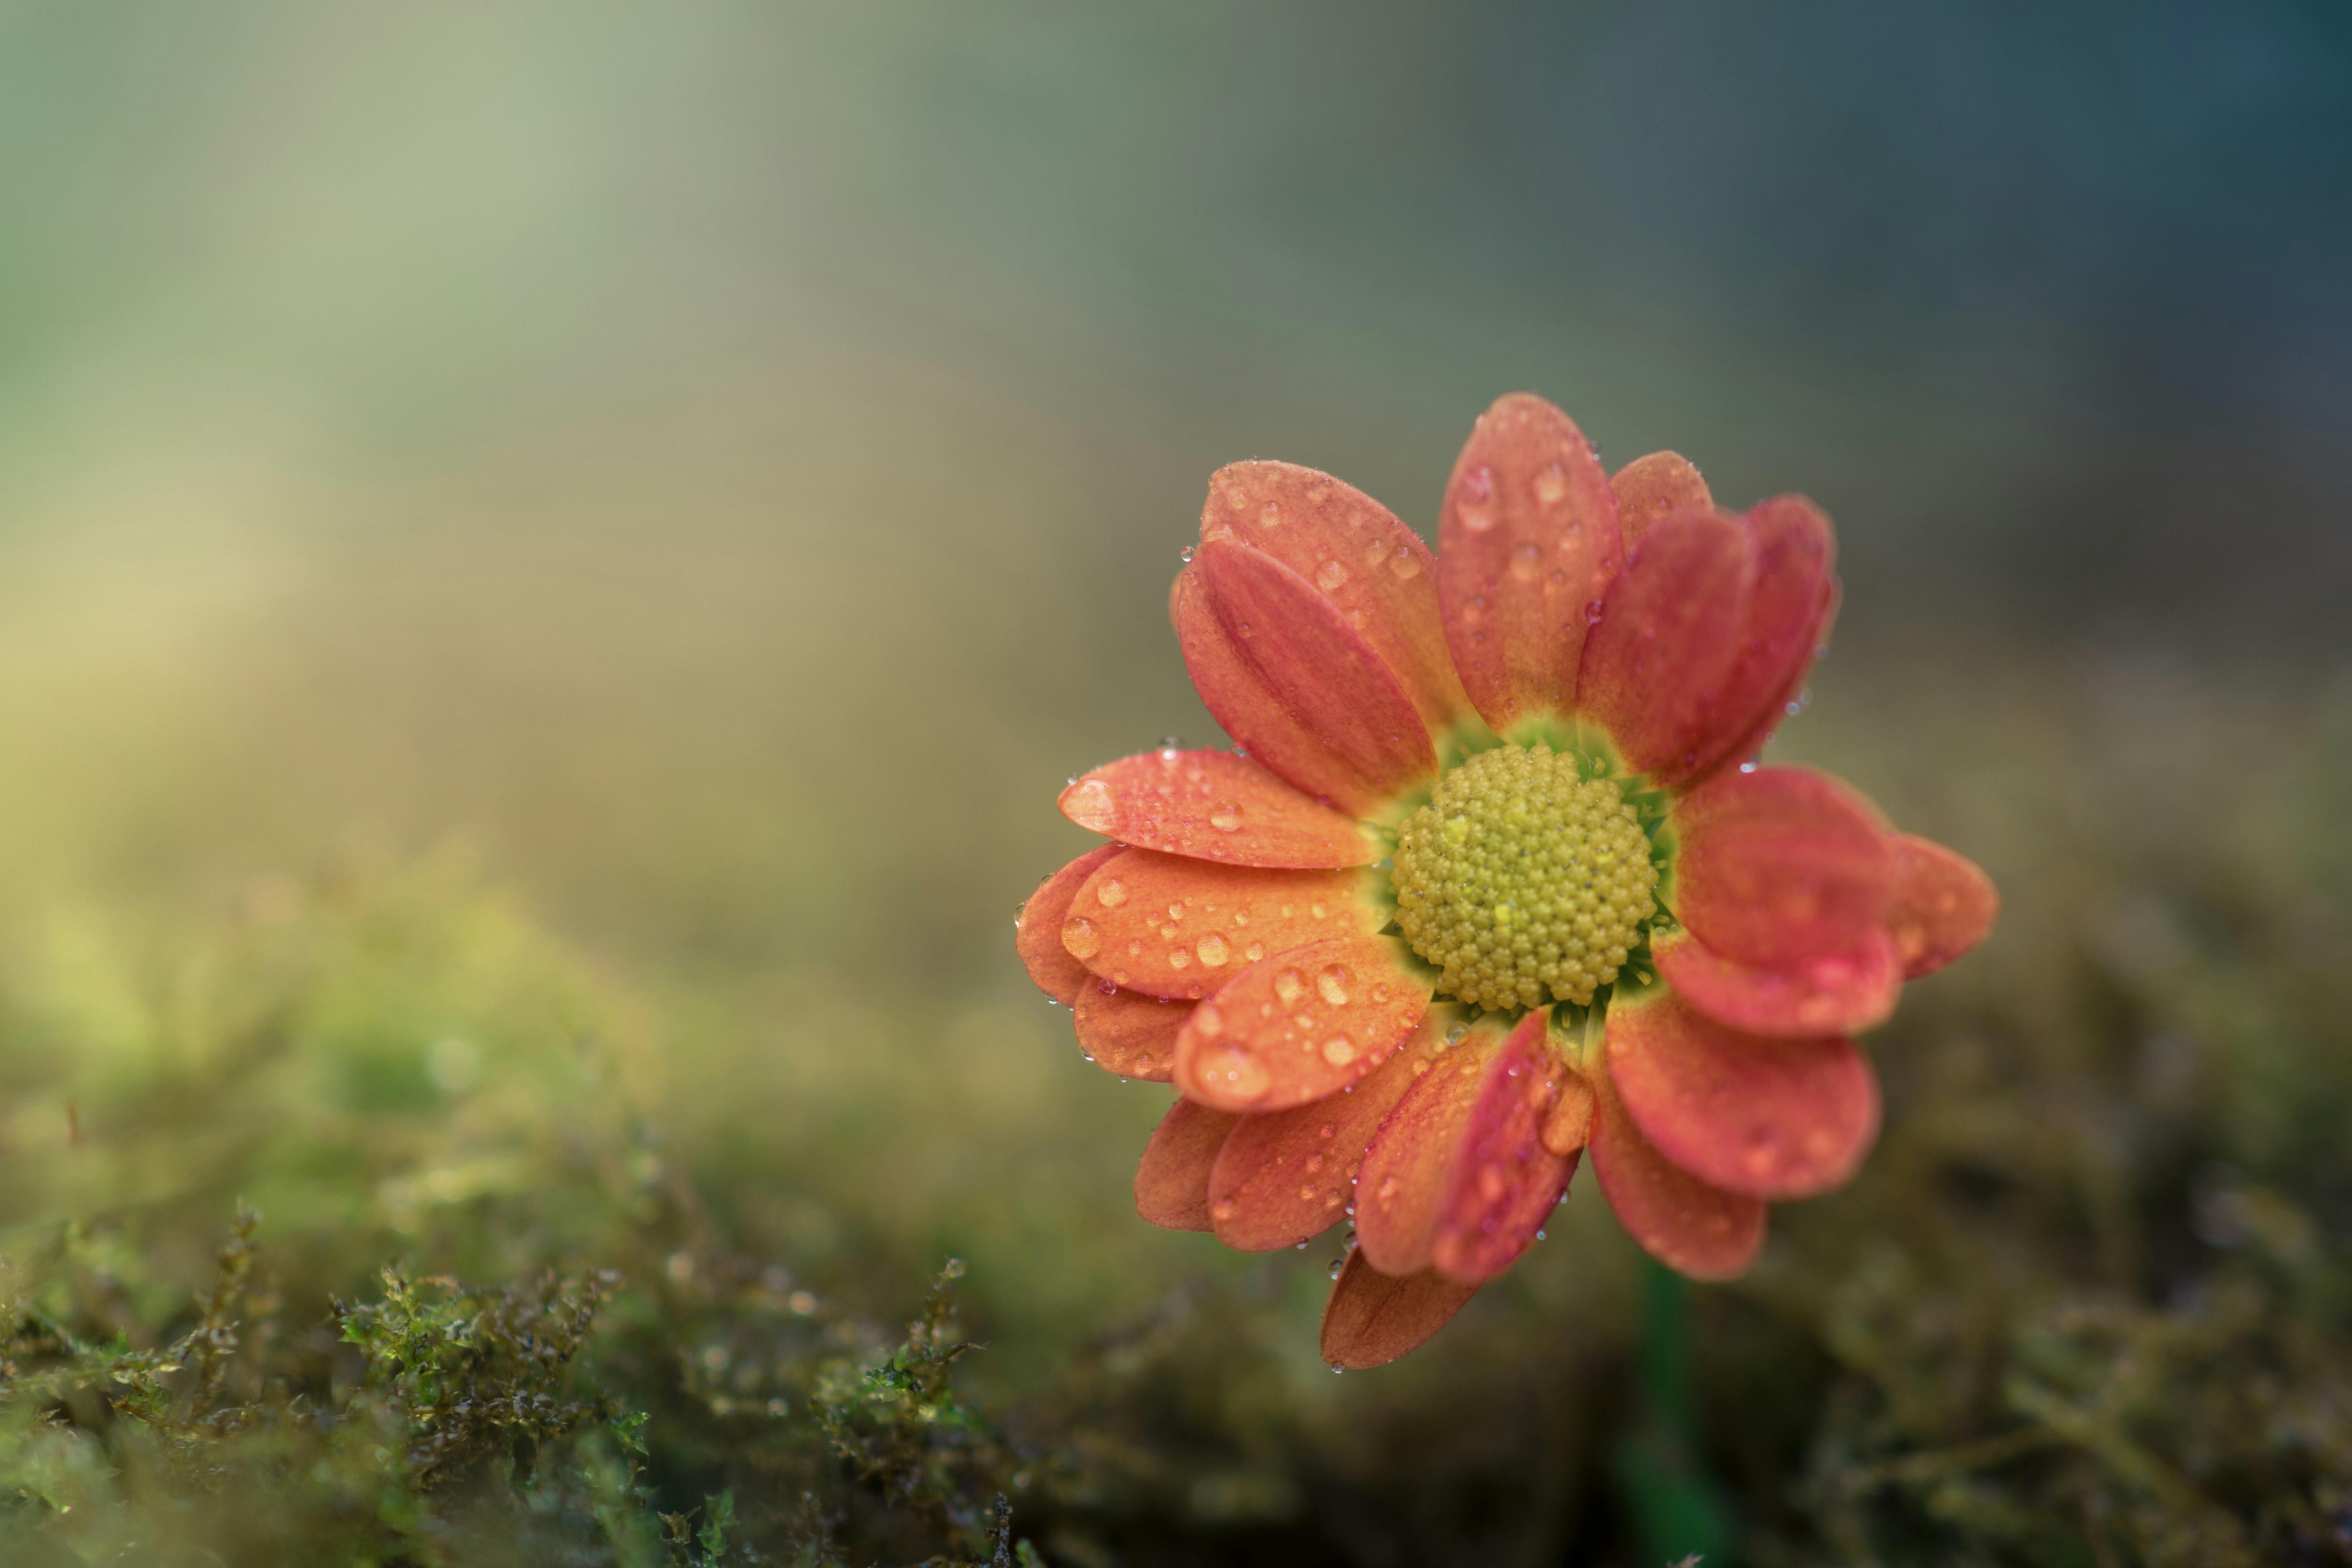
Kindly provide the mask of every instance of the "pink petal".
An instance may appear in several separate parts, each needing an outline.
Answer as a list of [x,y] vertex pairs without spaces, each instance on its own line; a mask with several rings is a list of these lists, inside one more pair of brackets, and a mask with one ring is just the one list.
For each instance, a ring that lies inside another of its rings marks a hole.
[[1885,921],[1908,980],[1933,973],[1971,950],[1988,935],[1999,911],[1999,895],[1989,877],[1972,862],[1943,846],[1914,836],[1896,834],[1890,838],[1895,865],[1895,888]]
[[1370,1264],[1386,1275],[1407,1276],[1429,1266],[1454,1174],[1493,1067],[1503,1058],[1507,1037],[1497,1024],[1483,1020],[1433,1059],[1413,1063],[1417,1077],[1370,1143],[1357,1185],[1356,1215],[1360,1244]]
[[1628,545],[1638,542],[1656,523],[1673,512],[1688,510],[1714,510],[1713,497],[1698,469],[1677,453],[1660,450],[1632,461],[1611,477],[1611,487],[1617,500],[1621,522]]
[[1771,1039],[1743,1034],[1705,1017],[1668,992],[1635,1004],[1612,1007],[1608,1016],[1606,1043],[1611,1078],[1622,1107],[1656,1152],[1693,1176],[1727,1192],[1773,1201],[1811,1196],[1841,1186],[1856,1172],[1876,1137],[1882,1110],[1876,1078],[1867,1058],[1846,1038]]
[[1505,1271],[1527,1249],[1565,1192],[1577,1158],[1552,1153],[1539,1137],[1567,1072],[1547,1040],[1548,1013],[1539,1010],[1528,1013],[1513,1031],[1487,1075],[1465,1131],[1432,1239],[1432,1263],[1440,1274],[1463,1285],[1479,1285]]
[[1819,953],[1773,965],[1747,965],[1715,953],[1688,934],[1659,942],[1653,952],[1661,976],[1696,1010],[1727,1026],[1756,1035],[1788,1037],[1865,1032],[1885,1023],[1894,1012],[1903,983],[1894,942],[1884,931],[1869,931],[1848,951]]
[[1885,917],[1893,881],[1893,859],[1873,807],[1836,781],[1808,770],[1771,766],[1750,773],[1723,773],[1675,803],[1669,823],[1678,843],[1668,903],[1690,931],[1716,954],[1743,963],[1779,968],[1822,955],[1854,953]]
[[1595,1175],[1613,1212],[1635,1241],[1659,1260],[1685,1275],[1702,1279],[1730,1279],[1747,1271],[1761,1247],[1766,1226],[1766,1205],[1761,1200],[1714,1187],[1672,1163],[1648,1143],[1604,1079],[1600,1086],[1591,1150]]
[[1589,624],[1624,554],[1617,502],[1590,443],[1563,412],[1539,397],[1521,393],[1502,397],[1482,416],[1457,459],[1442,508],[1438,567],[1447,637],[1465,690],[1496,731],[1573,709]]
[[1434,558],[1424,542],[1384,507],[1360,490],[1317,470],[1282,462],[1253,461],[1232,465],[1213,476],[1202,521],[1202,542],[1227,540],[1254,547],[1289,567],[1326,596],[1394,674],[1432,731],[1444,731],[1468,705],[1454,670],[1440,616]]

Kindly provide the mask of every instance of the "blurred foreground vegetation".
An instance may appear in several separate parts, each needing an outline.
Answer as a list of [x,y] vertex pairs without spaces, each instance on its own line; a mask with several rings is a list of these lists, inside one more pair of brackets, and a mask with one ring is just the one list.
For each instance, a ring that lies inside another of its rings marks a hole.
[[1654,1563],[1702,1544],[1717,1563],[2209,1564],[2352,1563],[2352,706],[2341,686],[2224,681],[2159,664],[1997,656],[1918,636],[1854,663],[1786,750],[1849,772],[1906,822],[1978,853],[2009,900],[1996,942],[1914,994],[1875,1047],[1889,1089],[1886,1140],[1848,1192],[1777,1212],[1774,1243],[1749,1279],[1688,1293],[1688,1332],[1582,1183],[1544,1247],[1429,1348],[1391,1369],[1334,1380],[1311,1352],[1329,1244],[1256,1259],[1148,1230],[1125,1209],[1126,1168],[1164,1092],[1091,1075],[1005,955],[981,976],[893,996],[848,978],[744,981],[690,965],[595,962],[461,847],[400,856],[362,837],[305,877],[261,877],[206,906],[103,893],[17,908],[1,968],[0,1555],[12,1563]]

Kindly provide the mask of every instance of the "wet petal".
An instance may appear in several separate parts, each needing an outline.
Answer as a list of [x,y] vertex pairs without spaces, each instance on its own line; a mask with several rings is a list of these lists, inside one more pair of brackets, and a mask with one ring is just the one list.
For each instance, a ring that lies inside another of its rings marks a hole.
[[1907,980],[1932,973],[1973,948],[1988,935],[1999,911],[1999,894],[1988,876],[1972,862],[1944,846],[1914,836],[1898,834],[1890,837],[1894,865],[1894,889],[1885,921]]
[[1187,668],[1204,703],[1222,724],[1251,754],[1303,792],[1356,816],[1371,816],[1402,791],[1434,773],[1436,763],[1428,730],[1398,678],[1360,633],[1307,580],[1262,552],[1223,541],[1203,543],[1180,579],[1174,607]]
[[1503,1055],[1507,1036],[1497,1024],[1482,1021],[1432,1061],[1414,1064],[1420,1076],[1382,1124],[1369,1146],[1355,1194],[1360,1245],[1372,1266],[1386,1274],[1406,1276],[1429,1266],[1450,1183],[1492,1068]]
[[1566,1190],[1577,1156],[1553,1154],[1539,1137],[1567,1071],[1548,1042],[1548,1013],[1531,1011],[1513,1031],[1488,1073],[1467,1126],[1432,1241],[1432,1263],[1440,1274],[1461,1284],[1476,1286],[1501,1274],[1528,1248]]
[[1498,399],[1480,418],[1455,463],[1442,508],[1438,566],[1447,638],[1465,691],[1490,726],[1501,733],[1520,721],[1569,710],[1574,704],[1588,626],[1624,554],[1615,496],[1589,441],[1563,412],[1539,397],[1519,393]]
[[1031,978],[1050,998],[1072,1005],[1091,977],[1086,966],[1063,945],[1062,933],[1075,898],[1088,877],[1119,851],[1117,846],[1103,846],[1077,858],[1043,882],[1024,904],[1016,923],[1016,952]]
[[1903,980],[1893,940],[1884,931],[1870,931],[1847,951],[1815,954],[1773,965],[1743,964],[1715,953],[1696,939],[1686,935],[1659,942],[1654,953],[1660,975],[1695,1008],[1727,1026],[1758,1035],[1785,1037],[1865,1032],[1885,1023],[1895,1011]]
[[1669,782],[1692,782],[1725,764],[1743,761],[1762,744],[1748,740],[1759,728],[1769,736],[1810,670],[1835,600],[1834,534],[1828,518],[1805,499],[1777,497],[1752,508],[1740,521],[1750,538],[1755,571],[1737,636],[1737,652],[1719,689],[1701,710],[1702,736],[1691,743],[1699,755],[1696,766],[1675,772]]
[[1558,1096],[1545,1118],[1541,1132],[1545,1148],[1562,1157],[1577,1154],[1589,1143],[1594,1108],[1594,1093],[1590,1084],[1580,1075],[1571,1071],[1562,1077]]
[[1634,1240],[1655,1258],[1684,1275],[1703,1279],[1730,1279],[1747,1271],[1761,1247],[1768,1217],[1763,1201],[1709,1185],[1669,1162],[1643,1137],[1604,1078],[1600,1086],[1591,1148],[1595,1175],[1613,1212]]
[[1658,451],[1636,459],[1612,475],[1611,487],[1617,499],[1622,527],[1628,545],[1639,542],[1663,517],[1685,510],[1714,510],[1712,494],[1698,469],[1675,451]]
[[1219,1239],[1241,1251],[1265,1251],[1287,1247],[1319,1234],[1340,1220],[1372,1134],[1417,1077],[1415,1066],[1442,1047],[1444,1021],[1454,1015],[1450,1009],[1431,1011],[1403,1046],[1353,1088],[1284,1111],[1244,1116],[1221,1152],[1210,1184],[1210,1211]]
[[1195,1004],[1169,1000],[1118,987],[1091,976],[1074,1004],[1076,1033],[1080,1047],[1096,1064],[1120,1077],[1159,1082],[1168,1082],[1173,1076],[1176,1039]]
[[1349,1252],[1326,1306],[1321,1335],[1321,1352],[1328,1364],[1349,1369],[1370,1368],[1392,1362],[1424,1342],[1456,1314],[1477,1288],[1456,1284],[1426,1268],[1401,1278],[1384,1275],[1368,1265],[1360,1249]]
[[1802,498],[1782,496],[1736,517],[1692,509],[1667,513],[1643,533],[1604,604],[1589,646],[1578,698],[1584,710],[1606,726],[1630,764],[1662,784],[1685,787],[1759,748],[1809,668],[1836,602],[1833,534],[1827,518]]
[[1142,849],[1123,849],[1099,867],[1077,891],[1063,930],[1064,946],[1097,975],[1119,986],[1186,1000],[1206,996],[1245,966],[1275,952],[1332,934],[1372,932],[1386,921],[1385,913],[1366,901],[1363,874],[1352,871],[1275,870],[1234,867]]
[[1376,500],[1329,475],[1286,462],[1253,461],[1231,465],[1212,478],[1202,521],[1202,541],[1229,540],[1263,551],[1311,583],[1362,636],[1395,675],[1432,731],[1446,729],[1468,705],[1454,670],[1440,616],[1434,556],[1418,536]]
[[1609,1012],[1606,1040],[1610,1074],[1621,1103],[1654,1151],[1684,1171],[1727,1192],[1773,1200],[1808,1197],[1841,1185],[1853,1174],[1877,1136],[1882,1109],[1876,1077],[1866,1057],[1846,1038],[1765,1039],[1716,1024],[1669,993]]
[[1152,1225],[1171,1229],[1205,1231],[1212,1229],[1207,1195],[1209,1180],[1218,1152],[1239,1118],[1185,1100],[1177,1100],[1147,1144],[1138,1170],[1134,1187],[1138,1214]]
[[1578,689],[1579,708],[1603,725],[1632,768],[1664,780],[1696,767],[1706,707],[1729,673],[1738,647],[1737,631],[1755,573],[1748,535],[1735,520],[1712,511],[1676,511],[1655,522],[1628,554],[1624,569],[1612,583],[1587,646]]
[[1404,961],[1402,945],[1393,939],[1359,935],[1332,937],[1272,953],[1235,976],[1196,1009],[1179,1038],[1175,1083],[1188,1095],[1227,1110],[1267,1112],[1289,1109],[1339,1091],[1377,1068],[1411,1036],[1431,1002],[1430,984]]
[[1223,863],[1263,868],[1340,868],[1369,864],[1378,854],[1362,828],[1352,819],[1305,796],[1256,762],[1220,750],[1179,750],[1171,746],[1118,760],[1087,773],[1066,788],[1059,802],[1064,814],[1079,826],[1131,846]]
[[1873,808],[1835,780],[1804,769],[1772,767],[1720,775],[1675,803],[1669,824],[1678,841],[1669,903],[1683,922],[1712,952],[1738,963],[1775,968],[1822,954],[1854,954],[1885,917],[1893,881],[1893,858]]

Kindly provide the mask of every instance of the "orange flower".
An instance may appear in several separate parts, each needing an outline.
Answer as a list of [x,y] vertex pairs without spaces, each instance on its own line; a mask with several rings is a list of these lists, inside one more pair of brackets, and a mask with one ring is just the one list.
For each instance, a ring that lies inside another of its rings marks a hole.
[[1059,802],[1069,818],[1111,840],[1049,878],[1024,908],[1017,945],[1034,979],[1073,1010],[1087,1054],[1121,1076],[1173,1082],[1182,1094],[1145,1149],[1135,1188],[1143,1218],[1259,1251],[1296,1245],[1351,1216],[1358,1234],[1325,1311],[1323,1352],[1335,1365],[1377,1365],[1420,1344],[1531,1244],[1588,1147],[1604,1195],[1633,1237],[1667,1266],[1701,1279],[1740,1274],[1761,1247],[1767,1202],[1815,1195],[1848,1180],[1877,1134],[1876,1076],[1851,1037],[1888,1018],[1903,982],[1947,964],[1987,934],[1998,899],[1979,868],[1943,847],[1894,831],[1866,800],[1824,774],[1752,762],[1800,690],[1838,602],[1830,521],[1801,497],[1725,513],[1683,458],[1654,453],[1609,477],[1578,427],[1538,397],[1501,398],[1477,423],[1445,489],[1437,555],[1383,507],[1331,476],[1278,462],[1237,463],[1212,479],[1199,544],[1175,582],[1171,612],[1190,675],[1236,751],[1160,750],[1111,763],[1074,781]]

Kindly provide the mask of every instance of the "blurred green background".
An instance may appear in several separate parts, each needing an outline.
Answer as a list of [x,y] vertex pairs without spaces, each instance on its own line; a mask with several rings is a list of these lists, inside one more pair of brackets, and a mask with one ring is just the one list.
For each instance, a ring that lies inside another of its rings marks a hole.
[[[1218,1476],[1310,1475],[1240,1494],[1185,1478],[1135,1539],[1270,1531],[1267,1561],[1647,1561],[1641,1488],[1607,1462],[1640,1321],[1637,1263],[1582,1182],[1547,1246],[1415,1369],[1332,1385],[1312,1352],[1327,1252],[1249,1261],[1133,1218],[1128,1173],[1166,1096],[1091,1070],[1011,956],[1011,911],[1085,837],[1052,808],[1066,775],[1169,734],[1213,741],[1164,623],[1164,592],[1213,468],[1263,455],[1338,472],[1427,531],[1453,451],[1494,395],[1531,388],[1569,408],[1612,461],[1675,447],[1734,504],[1799,488],[1839,519],[1848,597],[1835,647],[1775,754],[1827,764],[1992,870],[2010,902],[1991,946],[1916,994],[1883,1047],[1889,1143],[1855,1193],[1797,1213],[1740,1310],[1812,1347],[1790,1387],[1707,1395],[1714,1469],[1755,1555],[1867,1560],[1796,1479],[1827,1451],[1979,1440],[2018,1416],[1993,1372],[1949,1415],[1841,1426],[1832,1396],[1912,1411],[1824,1315],[1916,1246],[1939,1311],[2014,1253],[2000,1314],[2124,1302],[2166,1321],[2252,1234],[2198,1219],[2255,1191],[2302,1217],[2284,1313],[2339,1372],[2352,1167],[2342,1152],[2352,913],[2352,28],[2340,6],[2171,3],[2011,8],[1804,5],[0,5],[0,1222],[18,1255],[67,1219],[121,1226],[184,1296],[242,1194],[313,1306],[403,1247],[488,1277],[621,1243],[557,1204],[505,1230],[484,1207],[560,1187],[541,1161],[635,1183],[683,1172],[717,1237],[901,1310],[943,1255],[968,1258],[977,1388],[1013,1402],[1052,1384],[1087,1337],[1204,1289],[1262,1303],[1249,1395],[1301,1426],[1277,1444],[1228,1407],[1185,1439]],[[2352,1526],[2328,1460],[2231,1489],[2170,1458],[2255,1544]],[[1384,1467],[1415,1470],[1447,1500],[1354,1541],[1330,1520],[1386,1487]],[[2065,1471],[2032,1486],[2021,1541],[2095,1536]],[[2006,1562],[1998,1509],[1929,1498],[1916,1518]],[[1451,1430],[1533,1431],[1431,1467],[1402,1433],[1441,1407]],[[2106,1562],[2165,1560],[2114,1508]],[[593,1035],[612,1056],[579,1085],[567,1052]]]

